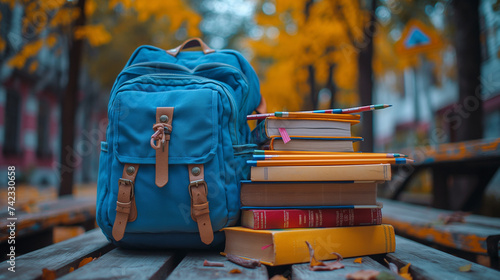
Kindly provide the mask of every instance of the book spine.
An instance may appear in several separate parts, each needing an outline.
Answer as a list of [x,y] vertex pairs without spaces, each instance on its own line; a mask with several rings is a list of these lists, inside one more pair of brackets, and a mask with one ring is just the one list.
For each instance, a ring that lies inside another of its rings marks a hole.
[[[311,228],[324,227],[343,227],[350,226],[373,225],[379,225],[382,221],[381,208],[372,208],[370,209],[326,209],[302,210],[298,209],[280,210],[246,210],[252,213],[254,224],[253,229],[259,230],[268,229],[275,229],[298,228],[307,227]],[[243,226],[250,227],[248,226],[242,222]]]
[[262,120],[252,131],[251,134],[251,143],[253,143],[259,145],[264,143],[269,140],[269,138],[266,133],[266,120]]
[[350,165],[328,166],[282,166],[260,167],[251,167],[251,180],[254,181],[347,181],[351,180],[360,181],[386,181],[391,179],[391,170],[389,164],[368,164],[366,165]]

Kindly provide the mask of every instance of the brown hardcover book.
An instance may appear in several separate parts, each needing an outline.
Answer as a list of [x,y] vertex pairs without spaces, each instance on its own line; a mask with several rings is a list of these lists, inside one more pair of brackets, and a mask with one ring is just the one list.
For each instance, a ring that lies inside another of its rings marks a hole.
[[262,182],[242,181],[240,197],[242,207],[266,207],[271,206],[276,207],[280,206],[284,207],[299,206],[327,206],[350,205],[376,205],[377,189],[377,182],[275,182]]

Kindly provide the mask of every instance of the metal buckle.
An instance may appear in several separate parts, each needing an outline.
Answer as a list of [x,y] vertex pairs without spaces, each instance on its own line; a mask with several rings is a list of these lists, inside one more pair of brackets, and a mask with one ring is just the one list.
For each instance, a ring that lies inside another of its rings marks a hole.
[[204,181],[206,180],[201,179],[200,180],[192,181],[190,183],[188,187],[189,187],[189,191],[191,198],[192,196],[192,189],[190,189],[194,186],[198,187],[199,184],[203,184],[204,186],[206,196],[207,194],[208,196],[208,191],[206,182]]
[[128,179],[120,178],[119,180],[119,184],[130,185],[131,187],[131,196],[129,197],[133,198],[135,194],[134,189],[134,182],[132,180]]

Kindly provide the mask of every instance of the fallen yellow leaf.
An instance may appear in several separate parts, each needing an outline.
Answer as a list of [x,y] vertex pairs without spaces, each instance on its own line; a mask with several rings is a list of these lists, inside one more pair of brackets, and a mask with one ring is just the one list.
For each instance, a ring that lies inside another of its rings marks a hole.
[[361,264],[362,262],[362,258],[356,258],[354,261],[354,263],[358,263]]
[[230,270],[230,272],[228,273],[235,274],[240,274],[241,272],[241,270],[235,268],[235,269]]
[[55,280],[56,278],[56,272],[54,270],[50,270],[46,268],[43,268],[42,271],[42,280]]
[[324,265],[323,262],[316,260],[315,256],[314,255],[314,250],[308,241],[305,241],[308,247],[310,256],[310,267],[312,267],[320,265]]
[[333,262],[324,263],[324,262],[316,260],[315,256],[314,255],[314,250],[308,241],[305,241],[309,249],[310,257],[310,270],[315,271],[329,271],[344,268],[344,266],[341,262],[342,258],[343,259],[341,255],[335,252],[330,253],[337,256],[337,260]]
[[406,273],[400,273],[399,276],[407,280],[413,280],[412,276],[410,275],[412,274]]
[[400,268],[400,273],[409,273],[409,268],[411,264],[412,263],[409,263],[404,266]]
[[472,265],[470,262],[470,264],[459,267],[459,271],[462,272],[470,272],[471,270]]
[[84,258],[79,264],[78,268],[80,268],[85,265],[93,261],[95,259],[91,257],[87,257],[89,258]]
[[399,275],[403,278],[407,280],[411,280],[413,279],[410,273],[409,272],[409,268],[411,264],[412,263],[409,263],[404,266],[400,268],[399,273]]

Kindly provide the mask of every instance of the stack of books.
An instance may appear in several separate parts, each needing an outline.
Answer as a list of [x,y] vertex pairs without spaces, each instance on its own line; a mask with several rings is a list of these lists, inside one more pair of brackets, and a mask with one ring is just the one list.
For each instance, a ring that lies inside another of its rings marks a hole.
[[[362,137],[351,137],[351,126],[358,123],[360,118],[359,115],[341,114],[329,114],[301,113],[298,116],[296,112],[293,116],[283,117],[269,117],[260,123],[252,132],[252,142],[257,143],[270,150],[283,151],[314,151],[337,152],[353,152],[353,142],[362,140]],[[282,135],[285,131],[291,141],[287,141],[286,135]]]
[[225,228],[226,240],[225,253],[258,260],[267,265],[279,265],[309,262],[309,252],[305,240],[314,246],[316,258],[324,260],[337,258],[332,252],[340,253],[343,257],[352,257],[393,252],[395,248],[394,229],[389,225],[382,225],[381,205],[377,203],[377,184],[391,179],[391,164],[409,163],[401,154],[354,153],[353,142],[363,139],[351,136],[351,126],[359,123],[359,116],[347,114],[328,114],[296,113],[292,116],[280,117],[268,117],[255,128],[252,133],[253,141],[268,150],[255,150],[252,160],[247,162],[251,166],[251,180],[241,182],[241,226]]

